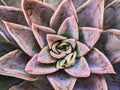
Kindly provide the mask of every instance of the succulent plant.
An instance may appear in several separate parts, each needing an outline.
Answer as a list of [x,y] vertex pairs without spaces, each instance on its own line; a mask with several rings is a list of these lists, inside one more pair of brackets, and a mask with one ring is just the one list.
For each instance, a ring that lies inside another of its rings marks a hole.
[[[119,67],[120,63],[120,53],[119,55],[120,50],[119,45],[120,41],[119,37],[120,33],[119,20],[120,14],[119,12],[120,0],[109,0],[110,3],[106,2],[107,7],[106,5],[104,9],[105,0],[17,0],[2,0],[3,3],[9,6],[0,6],[0,34],[6,39],[0,41],[0,48],[5,48],[0,51],[1,56],[0,61],[0,74],[3,75],[15,77],[25,80],[27,80],[18,85],[12,87],[8,90],[54,90],[52,89],[59,90],[120,90],[119,79],[120,71]],[[11,45],[13,48],[6,47],[3,43]]]

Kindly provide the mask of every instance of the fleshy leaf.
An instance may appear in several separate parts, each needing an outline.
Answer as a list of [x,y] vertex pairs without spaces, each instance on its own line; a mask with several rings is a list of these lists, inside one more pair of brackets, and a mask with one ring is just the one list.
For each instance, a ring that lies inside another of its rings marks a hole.
[[76,83],[74,90],[108,90],[105,78],[103,76],[97,75],[91,75],[91,76],[87,78],[79,79],[78,80]]
[[56,54],[55,52],[51,51],[50,50],[50,55],[55,58],[58,59],[60,59],[66,56],[66,53]]
[[104,0],[89,0],[86,2],[78,8],[77,13],[78,13],[79,25],[82,27],[93,27],[97,28],[102,29],[103,25],[103,19],[104,5]]
[[46,35],[49,34],[55,34],[56,32],[52,29],[47,27],[36,25],[38,24],[32,24],[32,27],[33,33],[35,37],[41,48],[44,48],[47,44]]
[[18,44],[24,51],[25,52],[29,55],[32,56],[38,52],[39,51],[39,47],[36,41],[35,40],[34,36],[31,30],[32,29],[21,25],[16,24],[7,22],[4,22],[4,23],[6,26],[9,32],[16,41]]
[[74,39],[65,39],[67,40],[63,40],[63,42],[70,43],[70,44],[74,50],[75,48],[77,43],[75,42],[78,42]]
[[96,28],[85,27],[81,27],[80,30],[80,41],[82,39],[83,42],[90,48],[92,48],[98,40],[102,32],[103,31]]
[[30,81],[34,81],[37,80],[37,77],[31,75],[25,72],[25,69],[24,71],[27,62],[29,58],[20,51],[18,50],[14,50],[16,51],[13,51],[5,55],[0,58],[0,74],[3,75],[15,77],[23,79]]
[[8,90],[53,90],[53,89],[46,77],[46,75],[42,76],[39,76],[39,79],[37,81],[33,82],[25,81],[21,83],[18,85],[12,87]]
[[51,65],[43,64],[37,61],[38,57],[38,54],[37,54],[32,57],[32,58],[27,64],[25,69],[26,71],[27,72],[31,74],[34,74],[39,75],[52,73],[58,71],[58,69],[54,66],[56,65],[50,64]]
[[22,10],[17,8],[5,6],[0,6],[0,29],[3,36],[3,38],[4,36],[6,40],[15,44],[16,44],[14,40],[7,30],[5,26],[2,21],[5,20],[3,21],[7,21],[11,22],[23,25],[26,25],[27,27],[27,22],[26,21],[23,13]]
[[73,90],[74,85],[77,79],[77,78],[71,76],[65,73],[65,72],[60,71],[58,72],[57,72],[53,74],[47,76],[48,79],[55,90]]
[[9,6],[18,7],[16,8],[21,8],[21,0],[1,0],[5,5]]
[[120,43],[120,37],[119,39],[120,34],[120,31],[116,29],[110,29],[105,31],[104,31],[101,36],[99,40],[96,45],[96,47],[100,49],[100,50],[104,52],[104,53],[112,63],[115,63],[120,62],[120,45],[119,47]]
[[[104,29],[120,29],[120,12],[119,14],[120,10],[120,0],[115,0],[109,4],[105,9],[104,18]],[[108,16],[109,14],[109,18]]]
[[111,73],[109,74],[114,74],[115,72],[112,66],[112,65],[105,55],[97,49],[95,48],[94,48],[89,55],[87,60],[91,73],[100,74],[106,74]]
[[51,63],[55,63],[56,61],[56,59],[52,58],[54,57],[51,57],[48,46],[47,46],[43,48],[40,52],[38,56],[38,59],[37,60],[41,63],[50,64]]
[[51,6],[50,6],[47,4],[37,0],[22,0],[22,8],[24,12],[25,17],[26,17],[28,24],[31,25],[33,23],[40,25],[47,26],[49,26],[49,22],[52,15],[53,15],[54,11]]
[[76,13],[74,6],[72,2],[72,0],[63,0],[59,6],[58,7],[56,11],[53,15],[50,21],[50,24],[51,28],[52,28],[57,31],[58,31],[58,30],[60,26],[66,18],[74,15],[75,19],[78,21]]
[[55,11],[59,5],[63,0],[56,0],[58,1],[54,0],[44,0],[42,1],[50,5],[54,8]]
[[79,58],[81,59],[76,60],[75,64],[69,68],[64,70],[66,71],[66,72],[72,76],[77,77],[87,77],[91,74],[90,73],[89,67],[84,57]]
[[69,38],[73,38],[77,40],[79,39],[79,35],[77,23],[74,16],[73,16],[66,18],[60,27],[60,29],[58,31],[58,35],[64,36]]
[[54,42],[55,43],[57,41],[64,40],[68,38],[62,36],[50,34],[47,34],[47,40],[49,48],[51,49]]
[[39,47],[36,41],[35,40],[34,36],[31,30],[32,29],[21,25],[16,24],[7,22],[4,22],[4,23],[7,28],[9,32],[16,41],[21,48],[29,55],[32,56],[38,52],[39,48]]
[[80,57],[88,53],[90,49],[84,44],[78,41],[77,42],[77,57]]

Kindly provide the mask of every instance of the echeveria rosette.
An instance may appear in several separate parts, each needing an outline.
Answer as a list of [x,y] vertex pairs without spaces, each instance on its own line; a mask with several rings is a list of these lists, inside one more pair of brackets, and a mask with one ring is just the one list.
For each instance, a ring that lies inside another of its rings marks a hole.
[[[54,89],[63,90],[67,89],[68,90],[73,90],[73,86],[75,90],[82,90],[86,89],[90,90],[107,90],[107,84],[103,75],[101,74],[111,74],[115,73],[112,66],[110,62],[104,54],[96,48],[93,48],[95,44],[99,46],[102,42],[96,44],[99,38],[104,31],[102,30],[103,26],[104,0],[65,0],[57,2],[54,5],[51,1],[47,0],[43,0],[43,2],[36,0],[22,0],[22,10],[17,8],[1,6],[0,10],[2,15],[0,19],[1,21],[1,34],[5,37],[7,41],[11,42],[15,45],[17,41],[17,46],[20,46],[23,51],[33,58],[27,63],[27,61],[20,66],[22,67],[17,67],[18,69],[21,68],[26,70],[28,73],[37,75],[43,75],[47,74],[47,77]],[[32,82],[25,82],[10,89],[20,89],[25,88],[29,89],[28,85],[33,85],[32,89],[36,88],[36,90],[41,88],[47,90],[51,85],[47,86],[49,87],[43,86],[48,84],[48,82],[40,83],[42,76],[40,76],[38,81]],[[8,60],[14,61],[14,55],[18,52],[15,60],[19,60],[23,62],[23,57],[21,60],[16,58],[20,58],[21,52],[17,50],[10,53],[1,58],[1,62],[7,57],[13,56]],[[18,76],[18,77],[26,80],[25,76]],[[1,72],[6,64],[1,64],[3,68],[2,68]],[[54,9],[53,7],[45,3],[53,4]],[[9,75],[5,73],[7,72],[2,72],[3,75]],[[40,51],[38,45],[38,43],[41,49]],[[14,72],[13,74],[9,74],[15,76]],[[27,64],[26,68],[25,68],[26,62]],[[87,87],[85,86],[87,81]],[[29,24],[27,25],[26,20]],[[31,27],[26,27],[28,25]],[[12,63],[10,61],[10,66]],[[10,69],[15,71],[12,68]],[[10,4],[7,0],[8,4]],[[18,64],[20,63],[22,62],[18,62]],[[7,61],[7,59],[4,60]]]
[[[47,16],[47,18],[51,18],[50,20],[50,25],[51,29],[45,26],[49,26],[48,21],[44,20],[45,21],[37,21],[42,19],[40,18],[42,17],[36,17],[41,15],[41,13],[36,14],[36,8],[32,6],[30,2],[35,3],[40,6],[41,2],[30,1],[24,0],[23,5],[24,13],[26,17],[29,24],[32,27],[33,33],[41,48],[42,49],[39,54],[34,55],[33,57],[28,63],[25,69],[28,73],[38,75],[49,74],[51,75],[47,75],[48,79],[51,83],[55,90],[56,89],[72,89],[77,79],[77,77],[81,77],[81,78],[90,76],[90,73],[99,74],[103,74],[114,73],[113,67],[112,66],[109,61],[104,55],[104,54],[95,48],[93,48],[94,45],[99,38],[102,32],[101,27],[102,29],[102,15],[103,11],[102,11],[104,3],[100,0],[101,1],[101,5],[97,8],[100,14],[99,13],[99,16],[97,12],[94,13],[96,15],[96,19],[92,18],[93,22],[88,24],[87,22],[82,22],[80,21],[81,17],[84,17],[81,15],[85,13],[81,11],[86,6],[82,6],[78,8],[78,18],[76,12],[71,0],[65,0],[61,2],[61,3],[56,10],[52,17],[51,16]],[[52,13],[52,8],[46,4],[42,3],[42,6],[47,9]],[[88,53],[89,51],[90,49],[91,51],[87,60],[85,59],[84,55]],[[78,30],[78,19],[80,25],[85,26],[87,25],[89,27],[82,27]],[[93,13],[89,12],[92,14],[83,21],[88,21],[90,16],[91,18]],[[94,2],[92,1],[88,1],[84,4],[91,4]],[[84,43],[80,42],[82,36]],[[67,85],[63,85],[66,80]],[[98,4],[99,2],[99,1],[95,3],[93,4]],[[45,25],[43,26],[38,26],[40,25]],[[83,35],[80,37],[81,33]],[[84,10],[84,11],[88,12],[89,13],[88,11]],[[64,78],[64,77],[68,77],[69,78]],[[93,8],[94,10],[94,7],[90,7]],[[31,9],[28,8],[33,8]],[[64,73],[66,72],[67,74]]]

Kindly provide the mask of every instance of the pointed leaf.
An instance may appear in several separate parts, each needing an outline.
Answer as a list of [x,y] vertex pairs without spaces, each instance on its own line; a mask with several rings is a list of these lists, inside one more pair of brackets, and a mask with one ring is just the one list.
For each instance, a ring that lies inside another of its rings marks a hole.
[[59,72],[61,71],[57,72],[53,74],[47,76],[48,79],[55,90],[73,90],[74,85],[77,79],[77,78],[70,76],[67,74],[63,72]]
[[70,43],[73,49],[75,49],[76,45],[77,44],[75,39],[65,39],[67,40],[63,40],[63,42]]
[[57,42],[55,41],[64,40],[68,38],[62,36],[50,34],[47,34],[47,39],[48,45],[51,50],[53,43]]
[[104,77],[99,75],[91,75],[90,77],[81,79],[82,78],[78,79],[78,81],[76,83],[74,90],[108,90],[106,81]]
[[43,48],[40,52],[38,56],[38,59],[37,60],[41,63],[50,64],[51,63],[55,63],[56,61],[56,59],[52,58],[54,57],[51,57],[48,46],[47,46]]
[[99,40],[96,45],[96,47],[100,49],[100,50],[104,52],[104,53],[112,63],[115,63],[120,62],[120,45],[119,47],[120,43],[120,37],[119,39],[120,34],[120,31],[116,29],[110,29],[105,31],[104,31],[101,36]]
[[[109,4],[105,9],[104,18],[104,28],[107,29],[112,29],[110,28],[116,29],[120,29],[120,12],[119,14],[120,10],[120,0],[115,0]],[[108,16],[109,14],[109,18]]]
[[54,0],[44,0],[42,1],[50,5],[54,8],[55,11],[59,5],[63,0],[56,0],[58,1]]
[[56,65],[50,64],[52,65],[43,64],[37,61],[38,57],[38,54],[37,54],[32,57],[32,58],[27,64],[25,69],[26,71],[27,72],[31,74],[41,75],[44,74],[48,74],[58,71],[58,69],[54,66]]
[[55,58],[58,59],[64,58],[67,54],[65,53],[58,54],[52,51],[50,51],[50,55]]
[[14,7],[21,8],[21,0],[1,0],[5,5],[12,6]]
[[26,21],[23,13],[22,10],[17,8],[5,6],[0,6],[0,22],[2,20],[11,22],[23,25],[26,25],[27,27],[27,22]]
[[58,30],[60,26],[67,17],[75,15],[74,16],[75,18],[78,22],[76,12],[74,6],[72,2],[72,0],[63,0],[61,3],[52,17],[50,21],[50,24],[51,28],[52,28],[57,31],[58,31]]
[[103,31],[96,28],[85,27],[81,27],[80,30],[80,35],[81,33],[80,37],[81,35],[80,40],[83,39],[82,41],[90,48],[92,48],[98,40],[102,32]]
[[87,58],[88,63],[91,73],[100,74],[106,74],[111,73],[115,73],[114,69],[113,69],[112,65],[104,54],[98,50],[99,49],[94,48],[89,55],[88,60]]
[[9,32],[16,41],[18,44],[24,51],[25,52],[29,55],[32,56],[38,52],[39,50],[39,48],[37,48],[38,46],[37,42],[35,40],[32,32],[30,28],[20,25],[7,22],[4,22],[4,23],[6,26]]
[[80,57],[88,53],[90,49],[84,44],[78,41],[77,42],[77,57]]
[[38,78],[33,76],[32,76],[27,73],[26,73],[24,69],[25,69],[25,66],[29,58],[26,57],[21,51],[17,50],[13,51],[5,55],[0,58],[0,74],[3,75],[15,77],[23,79],[30,81],[34,81]]
[[90,71],[87,63],[84,57],[79,58],[81,59],[76,60],[75,64],[71,67],[67,69],[65,69],[66,72],[71,75],[75,77],[88,77],[90,75]]
[[97,28],[102,29],[103,25],[103,19],[104,5],[104,0],[89,0],[86,2],[78,8],[77,13],[78,13],[79,25],[82,27],[93,27]]
[[73,38],[77,40],[79,39],[79,35],[77,23],[74,17],[75,16],[70,16],[72,17],[68,17],[67,20],[66,18],[60,27],[60,29],[58,31],[58,35],[64,36],[69,38]]
[[26,18],[29,25],[31,25],[33,23],[40,25],[47,26],[49,26],[49,21],[54,12],[54,10],[48,5],[40,1],[36,0],[23,0],[22,3],[22,8],[24,12],[24,14]]
[[23,25],[27,25],[27,23],[25,19],[24,15],[21,9],[16,8],[12,7],[4,6],[0,6],[0,29],[4,38],[5,35],[5,39],[6,39],[11,42],[15,44],[16,44],[14,40],[7,30],[5,26],[2,21],[5,20],[3,21],[7,21],[19,24]]
[[42,76],[39,76],[39,79],[37,81],[33,82],[25,81],[21,83],[18,85],[12,87],[8,90],[53,90],[52,86],[51,86],[46,77],[46,75]]
[[46,35],[49,34],[55,34],[56,32],[52,29],[47,27],[36,25],[38,24],[32,24],[32,27],[33,33],[35,37],[41,48],[44,48],[47,44]]

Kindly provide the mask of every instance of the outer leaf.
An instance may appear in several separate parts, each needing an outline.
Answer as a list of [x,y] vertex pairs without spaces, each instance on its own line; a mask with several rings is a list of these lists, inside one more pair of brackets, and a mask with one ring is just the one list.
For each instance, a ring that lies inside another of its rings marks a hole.
[[81,27],[93,27],[97,28],[102,29],[103,25],[103,19],[104,5],[104,0],[88,0],[88,1],[79,7],[77,11],[78,14],[79,24]]
[[100,49],[100,50],[104,52],[104,53],[109,59],[112,63],[115,63],[120,62],[120,45],[119,47],[120,43],[120,37],[119,39],[120,34],[120,31],[116,29],[111,29],[104,31],[101,36],[100,39],[96,45],[96,47]]
[[25,52],[29,55],[32,56],[35,54],[39,51],[39,47],[37,43],[31,30],[32,29],[21,25],[20,25],[7,22],[4,22],[9,32],[16,41],[18,44],[24,51]]
[[111,64],[105,55],[97,49],[95,48],[94,48],[89,55],[88,60],[87,58],[88,63],[91,73],[100,74],[106,74],[111,73],[109,74],[114,74],[115,72]]
[[104,77],[103,76],[95,75],[91,75],[91,76],[87,78],[86,78],[81,79],[83,78],[79,79],[78,80],[76,83],[74,90],[108,90],[106,82]]
[[49,26],[49,21],[54,12],[54,10],[52,9],[53,8],[48,5],[40,1],[36,0],[22,0],[22,8],[24,12],[24,14],[26,18],[29,25],[31,25],[33,23],[40,25]]
[[70,76],[67,74],[63,72],[58,72],[47,76],[48,79],[55,90],[73,90],[74,85],[77,79],[77,78]]
[[[120,0],[115,0],[109,4],[105,9],[104,20],[104,28],[107,29],[120,29],[120,12],[119,14],[120,10]],[[108,16],[109,14],[109,18]]]
[[15,44],[15,42],[11,35],[10,35],[2,21],[2,20],[11,22],[23,25],[27,25],[27,23],[25,19],[24,15],[21,9],[10,7],[4,6],[0,6],[0,32],[2,32],[2,34],[5,38],[6,37],[7,40]]
[[21,8],[21,0],[0,0],[6,5],[16,7]]
[[90,48],[92,48],[98,40],[102,32],[102,30],[95,28],[85,27],[81,27],[80,30],[80,41],[82,39],[83,42]]
[[25,65],[26,65],[28,59],[30,59],[26,57],[21,51],[17,50],[16,50],[14,51],[13,51],[5,55],[0,58],[0,73],[1,75],[5,75],[19,78],[24,79],[29,81],[33,81],[37,80],[37,78],[28,74],[29,73],[26,73],[24,69],[25,69]]
[[33,82],[26,81],[18,85],[12,87],[8,90],[53,90],[52,86],[51,86],[46,77],[46,75],[42,76],[39,76],[39,79],[37,81]]

